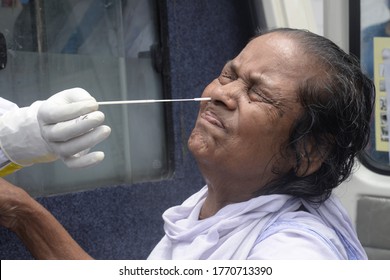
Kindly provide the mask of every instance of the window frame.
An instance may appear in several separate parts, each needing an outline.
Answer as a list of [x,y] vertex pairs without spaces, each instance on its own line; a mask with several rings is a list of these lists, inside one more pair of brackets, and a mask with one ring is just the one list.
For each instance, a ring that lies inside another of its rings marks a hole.
[[[349,0],[349,49],[350,53],[360,59],[361,59],[361,1]],[[388,165],[383,164],[375,160],[371,159],[367,151],[364,150],[358,154],[357,158],[362,164],[370,170],[378,174],[390,176],[390,164]]]
[[[136,170],[136,177],[131,177],[127,174],[132,174],[133,168],[129,173],[125,166],[121,171],[108,174],[103,178],[94,179],[95,174],[104,175],[101,171],[102,166],[109,164],[109,160],[118,155],[118,151],[111,149],[114,145],[113,134],[96,148],[106,152],[106,157],[104,161],[95,167],[84,169],[73,170],[68,168],[59,160],[44,166],[40,164],[19,171],[6,178],[17,185],[23,185],[27,180],[30,184],[25,189],[35,197],[42,197],[52,195],[60,195],[99,188],[113,185],[124,184],[132,185],[138,183],[162,181],[173,177],[175,164],[173,136],[173,113],[170,104],[161,104],[156,112],[161,113],[161,119],[165,126],[160,126],[164,134],[161,134],[161,148],[157,147],[153,152],[157,153],[163,150],[156,159],[161,160],[163,166],[158,166],[159,162],[151,162],[153,154],[148,158],[149,169]],[[163,18],[166,13],[164,4],[157,0],[149,0],[153,7],[152,13],[155,29],[157,36],[148,50],[138,52],[137,59],[148,60],[149,70],[159,77],[158,92],[163,96],[145,98],[170,98],[171,93],[170,78],[170,69],[168,51],[168,43],[166,34],[166,19]],[[43,96],[25,95],[27,100],[18,100],[19,96],[14,99],[10,96],[5,97],[14,102],[20,107],[28,106],[36,100],[44,100],[60,90],[57,89],[37,91]],[[58,174],[64,170],[65,184],[70,187],[57,186],[57,182],[47,179],[45,174]],[[42,42],[42,50],[38,49],[38,43],[34,41],[34,50],[29,52],[43,56],[50,55],[66,55],[61,53],[48,53],[45,41]],[[106,124],[114,128],[115,120],[108,113],[107,106],[98,109],[106,113]],[[15,75],[12,71],[12,60],[5,71],[1,73],[6,78]],[[119,111],[118,115],[124,115],[121,107],[112,110]],[[36,38],[38,30],[34,30],[32,38]],[[117,57],[123,61],[122,57],[112,55],[114,61]],[[7,48],[13,51],[11,42]],[[96,99],[98,99],[94,91],[90,91]],[[73,83],[65,88],[74,87]],[[28,8],[35,10],[35,6]],[[107,61],[106,56],[101,59]],[[110,95],[106,99],[111,100]],[[140,141],[132,141],[140,144]],[[120,20],[123,26],[124,21]],[[127,124],[123,120],[123,125]],[[68,176],[68,172],[73,174]],[[65,181],[69,179],[71,182]]]

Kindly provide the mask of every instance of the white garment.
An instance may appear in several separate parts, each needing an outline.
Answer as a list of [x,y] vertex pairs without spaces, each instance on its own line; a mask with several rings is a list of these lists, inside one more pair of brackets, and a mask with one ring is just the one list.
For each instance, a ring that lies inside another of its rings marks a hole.
[[18,109],[18,106],[16,104],[1,97],[0,98],[0,116],[4,114],[6,112],[12,110]]
[[[152,252],[148,259],[366,259],[367,257],[358,239],[346,212],[336,198],[332,196],[316,210],[310,204],[288,195],[275,195],[259,196],[248,201],[229,205],[223,208],[213,216],[203,220],[198,220],[200,210],[207,195],[207,186],[188,199],[181,205],[170,208],[163,214],[165,235]],[[308,211],[297,211],[303,204]]]
[[[19,108],[16,104],[1,97],[0,98],[0,117],[6,112],[11,110],[15,110]],[[0,149],[0,167],[9,162],[9,160],[7,156],[6,157],[2,149]]]

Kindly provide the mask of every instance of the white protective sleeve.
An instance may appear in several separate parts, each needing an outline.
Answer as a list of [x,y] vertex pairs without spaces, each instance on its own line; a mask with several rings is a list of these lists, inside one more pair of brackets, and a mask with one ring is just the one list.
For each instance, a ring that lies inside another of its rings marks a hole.
[[42,140],[39,125],[37,121],[37,111],[42,102],[41,100],[33,103],[30,107],[25,107],[9,111],[3,114],[3,115],[0,119],[0,146],[5,155],[13,162],[22,166],[28,166],[38,162],[48,162],[56,160],[57,156],[51,152],[46,142]]
[[[0,118],[5,113],[12,110],[17,110],[18,108],[18,106],[14,103],[1,97],[0,98]],[[7,164],[10,160],[9,159],[4,153],[2,149],[0,149],[0,167],[2,167]]]
[[104,114],[98,110],[98,103],[88,92],[79,88],[74,88],[57,93],[45,101],[36,101],[31,106],[22,108],[11,106],[9,102],[4,99],[0,101],[10,106],[10,110],[4,112],[0,119],[0,147],[5,156],[13,163],[22,167],[37,163],[50,162],[61,158],[68,167],[76,168],[90,166],[98,163],[104,159],[104,152],[94,152],[88,153],[91,148],[108,137],[111,131],[109,127],[102,125],[104,121]]

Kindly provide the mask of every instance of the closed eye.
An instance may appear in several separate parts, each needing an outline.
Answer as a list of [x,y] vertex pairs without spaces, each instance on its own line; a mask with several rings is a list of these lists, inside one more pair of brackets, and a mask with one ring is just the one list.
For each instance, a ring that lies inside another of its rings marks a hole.
[[281,101],[280,99],[276,99],[272,98],[267,94],[256,88],[253,87],[249,89],[248,95],[251,100],[264,103],[266,104],[270,104],[271,105],[278,110],[280,116],[282,116],[285,112],[285,107]]
[[249,89],[249,97],[254,101],[258,101],[263,102],[269,104],[275,104],[275,101],[271,98],[264,94],[264,93],[257,89],[252,87],[252,88]]
[[227,73],[223,73],[222,72],[221,77],[229,79],[233,80],[231,79],[233,79],[232,75],[226,74]]
[[231,82],[232,81],[236,80],[236,75],[228,73],[229,72],[222,72],[219,77],[218,79],[221,84],[226,84]]

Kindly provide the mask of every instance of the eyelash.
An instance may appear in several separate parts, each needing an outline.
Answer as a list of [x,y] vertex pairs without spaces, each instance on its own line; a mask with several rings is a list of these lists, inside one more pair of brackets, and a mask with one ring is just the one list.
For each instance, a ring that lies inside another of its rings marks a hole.
[[226,74],[227,73],[222,73],[221,76],[222,78],[226,78],[232,80],[234,80],[232,75]]
[[[248,88],[248,94],[250,94],[252,92],[258,96],[261,100],[261,102],[268,103],[268,104],[272,104],[274,103],[272,99],[269,98],[257,90],[252,87]],[[220,78],[223,78],[231,80],[235,80],[235,77],[234,79],[233,75],[226,73],[221,73]]]
[[257,90],[255,90],[252,86],[250,89],[249,87],[248,93],[250,94],[252,92],[258,96],[260,97],[261,101],[265,103],[272,104],[274,103],[272,99],[269,98]]

